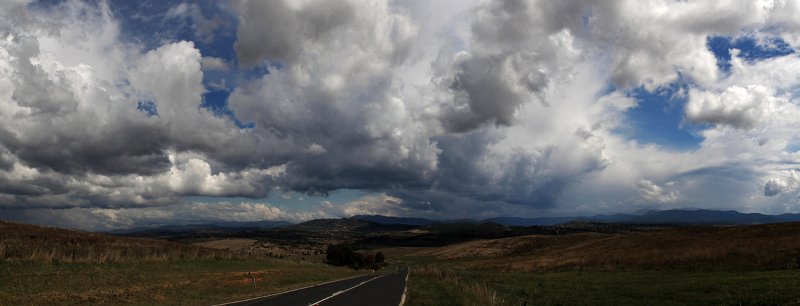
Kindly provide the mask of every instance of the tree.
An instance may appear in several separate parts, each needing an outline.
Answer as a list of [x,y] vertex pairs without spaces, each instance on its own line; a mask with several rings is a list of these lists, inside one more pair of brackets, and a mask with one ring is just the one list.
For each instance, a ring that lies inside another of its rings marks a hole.
[[333,245],[329,245],[326,252],[326,262],[332,265],[339,266],[345,264],[344,261],[345,254],[343,249],[339,246]]
[[353,268],[357,269],[361,268],[365,266],[365,258],[363,254],[361,253],[354,253],[353,259],[351,265]]
[[360,252],[356,252],[350,247],[342,245],[334,245],[332,244],[327,246],[325,263],[336,266],[348,266],[354,269],[369,268],[378,269],[386,265],[383,261],[385,260],[383,253],[379,252],[375,254],[367,254]]
[[375,262],[375,256],[372,254],[367,254],[364,259],[364,263],[366,267],[373,267],[373,266]]

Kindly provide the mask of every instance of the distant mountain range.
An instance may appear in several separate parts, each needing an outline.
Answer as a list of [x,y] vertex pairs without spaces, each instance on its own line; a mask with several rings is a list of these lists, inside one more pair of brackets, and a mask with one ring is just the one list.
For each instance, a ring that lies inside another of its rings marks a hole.
[[623,214],[567,217],[545,217],[533,218],[511,217],[499,217],[480,220],[433,220],[421,218],[406,218],[371,215],[358,215],[350,218],[354,219],[384,224],[398,224],[422,226],[438,223],[453,223],[457,222],[478,223],[490,222],[508,226],[550,226],[575,221],[590,222],[613,223],[644,224],[700,225],[735,225],[775,223],[800,221],[800,214],[769,215],[757,213],[742,213],[732,210],[727,211],[700,209],[676,209],[674,210],[654,210],[646,211],[640,214]]
[[349,218],[350,219],[365,221],[383,224],[398,224],[419,226],[423,226],[432,224],[436,222],[442,222],[440,221],[435,221],[427,219],[421,218],[392,217],[387,216],[375,215],[356,215]]
[[[737,225],[791,222],[800,222],[800,214],[769,215],[757,213],[742,213],[731,210],[727,211],[700,209],[676,209],[674,210],[652,210],[634,214],[597,215],[593,216],[524,218],[520,217],[499,217],[480,220],[465,219],[435,220],[422,218],[394,217],[378,215],[358,215],[343,219],[338,219],[344,221],[349,220],[384,225],[398,225],[416,227],[421,227],[434,225],[475,224],[492,223],[507,226],[553,226],[575,221],[582,222],[665,225]],[[347,224],[333,221],[337,219],[318,219],[296,224],[286,221],[271,221],[237,222],[231,221],[199,222],[194,224],[153,226],[111,231],[110,234],[126,235],[167,236],[184,233],[207,234],[215,234],[283,228],[291,230],[325,227],[327,223],[334,222],[337,227],[363,227],[362,223]]]
[[800,214],[767,215],[758,213],[742,213],[732,210],[727,211],[711,210],[700,210],[675,210],[649,211],[641,215],[632,217],[621,222],[634,223],[657,223],[680,224],[712,224],[731,225],[760,224],[790,222],[795,222],[800,221]]

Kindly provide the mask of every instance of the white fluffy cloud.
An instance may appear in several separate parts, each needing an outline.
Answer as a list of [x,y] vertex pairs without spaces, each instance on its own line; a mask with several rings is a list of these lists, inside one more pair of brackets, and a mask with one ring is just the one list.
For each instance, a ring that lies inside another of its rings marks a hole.
[[763,112],[775,104],[775,92],[762,86],[755,85],[751,85],[747,87],[735,86],[727,88],[722,93],[718,93],[701,92],[693,89],[690,93],[690,99],[686,109],[687,118],[693,121],[716,124],[725,124],[743,128],[750,128],[763,117]]
[[[800,159],[798,151],[800,62],[795,54],[750,61],[733,49],[730,71],[721,71],[708,45],[709,36],[752,37],[764,45],[778,36],[795,48],[800,47],[800,6],[797,1],[700,2],[688,1],[612,1],[608,2],[499,0],[493,1],[307,1],[236,1],[228,9],[239,18],[233,59],[203,54],[202,47],[228,26],[206,16],[200,4],[178,4],[162,16],[194,30],[197,42],[165,40],[151,49],[126,36],[121,21],[103,0],[96,4],[68,1],[48,7],[33,7],[25,1],[3,1],[0,11],[0,207],[7,209],[38,209],[41,219],[49,214],[67,216],[74,206],[77,215],[110,220],[106,227],[141,223],[147,218],[174,218],[191,214],[244,220],[247,214],[269,218],[303,219],[268,206],[185,206],[185,196],[264,198],[274,191],[293,191],[321,195],[343,188],[373,193],[358,201],[318,210],[322,216],[373,213],[396,215],[454,216],[529,215],[628,211],[646,205],[713,207],[724,204],[735,209],[770,212],[797,210],[795,168]],[[629,128],[625,113],[639,103],[629,93],[637,88],[653,91],[676,82],[686,84],[685,125],[700,124],[701,143],[693,150],[679,151],[626,138],[619,130]],[[224,117],[201,106],[209,89],[231,88],[227,106],[233,115]],[[205,76],[216,73],[234,77],[231,85],[204,84]],[[242,129],[233,119],[252,124]],[[65,212],[42,211],[63,207]]]
[[[269,186],[267,180],[269,169],[238,168],[227,172],[212,171],[208,155],[217,151],[207,149],[241,135],[234,124],[198,107],[205,89],[202,83],[201,55],[191,42],[173,43],[145,52],[120,41],[119,28],[104,3],[97,7],[77,2],[67,2],[48,14],[32,16],[4,34],[0,50],[3,95],[0,99],[2,152],[8,166],[1,169],[3,206],[42,207],[160,205],[171,203],[187,194],[212,195],[265,195]],[[158,115],[152,117],[136,108],[143,103],[152,103]],[[182,160],[178,157],[197,150],[194,159]],[[44,20],[49,17],[62,17],[55,21],[58,27]]]
[[[243,121],[254,121],[257,127],[253,132],[263,139],[275,139],[288,156],[276,157],[287,161],[286,185],[292,189],[325,192],[339,188],[372,188],[422,180],[436,170],[438,150],[430,138],[433,131],[431,124],[412,104],[397,93],[404,84],[393,74],[405,60],[418,30],[406,14],[386,1],[344,2],[313,1],[303,2],[267,2],[251,1],[236,4],[244,23],[240,25],[237,53],[242,64],[252,64],[260,60],[281,64],[282,68],[269,64],[270,73],[233,91],[229,104]],[[263,18],[258,12],[269,13],[277,18]]]
[[796,170],[787,170],[785,171],[776,171],[772,173],[772,177],[766,180],[763,189],[763,194],[769,197],[782,195],[797,190],[800,186],[800,173]]
[[656,185],[656,184],[648,180],[641,180],[637,186],[641,190],[642,194],[642,199],[646,201],[653,202],[661,204],[669,204],[677,202],[680,198],[680,194],[676,191],[669,191],[665,188],[673,187],[674,182],[670,182],[666,183],[664,187]]

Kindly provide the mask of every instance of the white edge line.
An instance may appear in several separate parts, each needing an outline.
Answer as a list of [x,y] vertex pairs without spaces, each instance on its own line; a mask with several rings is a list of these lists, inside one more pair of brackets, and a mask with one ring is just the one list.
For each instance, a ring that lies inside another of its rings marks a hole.
[[347,280],[355,278],[369,275],[368,273],[363,275],[358,275],[346,278],[338,279],[325,282],[311,285],[282,292],[274,293],[268,295],[251,298],[242,300],[211,305],[212,306],[221,306],[250,301],[267,298],[274,296],[288,293],[309,288],[313,287],[327,284],[335,282]]
[[379,276],[378,276],[368,280],[362,282],[354,286],[347,289],[336,292],[329,296],[321,300],[314,302],[310,303],[309,305],[317,305],[325,301],[338,295],[346,292],[351,290],[364,284],[372,281],[390,274],[384,274]]
[[403,293],[401,296],[401,300],[399,304],[399,306],[403,306],[405,302],[406,298],[407,288],[408,279],[410,274],[410,267],[407,266],[407,274],[405,278],[405,284]]

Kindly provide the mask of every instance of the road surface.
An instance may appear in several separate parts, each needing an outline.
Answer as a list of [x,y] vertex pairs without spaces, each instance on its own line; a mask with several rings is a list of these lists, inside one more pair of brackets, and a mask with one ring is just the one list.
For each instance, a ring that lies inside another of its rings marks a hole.
[[408,267],[400,267],[395,272],[367,275],[319,285],[262,298],[228,304],[232,306],[269,306],[273,305],[300,306],[316,305],[325,306],[368,306],[396,306],[400,304],[405,288],[408,271]]

